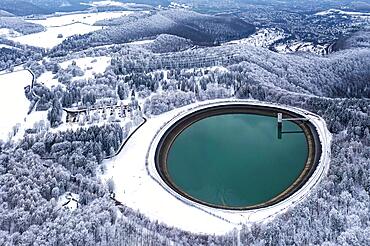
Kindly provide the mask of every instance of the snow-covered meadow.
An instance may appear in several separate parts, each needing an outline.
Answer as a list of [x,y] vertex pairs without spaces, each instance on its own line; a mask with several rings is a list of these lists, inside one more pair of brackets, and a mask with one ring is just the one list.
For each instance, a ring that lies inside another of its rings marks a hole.
[[26,35],[13,35],[11,38],[9,33],[4,31],[4,35],[7,35],[12,40],[19,43],[49,49],[61,43],[67,38],[77,34],[84,34],[104,28],[105,27],[93,25],[96,21],[115,18],[132,14],[132,11],[118,11],[116,12],[105,12],[87,13],[67,14],[69,15],[52,16],[40,19],[25,19],[28,22],[39,24],[45,27],[45,31]]
[[[84,76],[77,76],[72,79],[75,80],[83,79],[87,80],[94,77],[95,74],[103,74],[106,69],[109,65],[111,61],[111,57],[105,56],[101,56],[99,57],[84,57],[65,61],[59,64],[62,69],[67,69],[69,65],[71,65],[73,61],[76,62],[76,66],[77,66],[84,72]],[[55,86],[59,86],[66,87],[62,83],[61,84],[51,71],[45,71],[38,79],[37,77],[37,82],[44,85],[50,89]]]
[[109,0],[106,0],[102,1],[93,1],[89,3],[83,3],[84,5],[88,5],[94,7],[101,7],[105,6],[118,7],[125,7],[129,5],[129,3],[124,3],[116,1]]
[[54,79],[55,75],[50,71],[47,71],[42,74],[41,74],[39,78],[37,78],[37,82],[45,86],[50,89],[55,86],[61,85],[60,86],[64,87],[64,85],[59,82],[58,81],[55,77]]
[[328,15],[333,15],[338,14],[350,16],[356,18],[364,19],[366,20],[370,20],[370,12],[363,12],[345,11],[337,9],[330,9],[328,10],[322,11],[315,14],[315,15],[319,16]]
[[20,50],[20,49],[15,47],[4,44],[0,44],[0,50],[1,48],[12,49],[16,49]]
[[82,79],[82,78],[87,80],[94,77],[94,74],[100,74],[104,73],[104,72],[109,65],[111,61],[111,57],[105,56],[101,56],[99,57],[85,57],[71,60],[60,63],[61,68],[66,69],[74,61],[76,62],[76,66],[80,67],[84,72],[84,76],[78,77],[75,78],[77,79]]
[[[101,29],[103,27],[95,26],[91,26],[86,24],[80,23],[76,23],[64,26],[52,27],[46,27],[46,31],[17,37],[11,39],[16,42],[27,45],[49,49],[63,42],[67,38],[74,35],[79,34],[85,34],[97,30]],[[59,34],[63,35],[58,37]]]
[[283,44],[279,44],[274,47],[277,52],[282,53],[292,53],[300,51],[301,52],[306,52],[315,54],[320,55],[324,55],[331,51],[332,44],[328,43],[329,44],[316,44],[309,42],[305,42],[297,41],[295,42],[290,42]]
[[24,87],[31,85],[32,81],[32,74],[26,70],[23,70],[5,74],[0,75],[0,138],[2,140],[7,140],[10,133],[15,125],[24,123],[29,109],[30,104],[29,100],[25,97]]
[[241,44],[245,44],[257,47],[267,47],[280,40],[285,38],[287,36],[284,32],[284,30],[277,28],[263,28],[265,29],[258,30],[258,31],[247,38],[236,40],[231,41],[224,44],[224,45]]
[[68,25],[76,23],[83,23],[88,25],[92,25],[96,22],[102,20],[116,18],[132,14],[134,12],[130,11],[119,11],[115,12],[104,12],[84,13],[70,14],[51,16],[46,18],[36,19],[30,19],[26,21],[34,23],[39,24],[45,27],[53,27],[57,26]]
[[3,38],[13,38],[23,35],[18,32],[14,30],[7,28],[0,28],[0,37]]

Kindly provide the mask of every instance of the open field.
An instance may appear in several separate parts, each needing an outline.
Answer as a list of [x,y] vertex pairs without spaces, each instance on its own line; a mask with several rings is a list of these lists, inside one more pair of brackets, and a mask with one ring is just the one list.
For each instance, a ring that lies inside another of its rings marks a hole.
[[[17,35],[9,38],[14,41],[23,44],[49,49],[63,42],[67,38],[77,34],[84,34],[98,30],[105,27],[99,26],[95,26],[94,24],[96,21],[115,18],[132,14],[132,11],[119,11],[117,12],[82,13],[48,17],[41,19],[26,19],[26,21],[41,25],[45,27],[45,31],[21,36]],[[11,34],[7,34],[8,36]]]
[[0,139],[4,140],[8,139],[8,135],[14,126],[19,123],[19,124],[23,123],[28,112],[30,103],[26,97],[24,91],[24,87],[31,85],[32,81],[32,74],[26,70],[22,70],[11,73],[0,75]]

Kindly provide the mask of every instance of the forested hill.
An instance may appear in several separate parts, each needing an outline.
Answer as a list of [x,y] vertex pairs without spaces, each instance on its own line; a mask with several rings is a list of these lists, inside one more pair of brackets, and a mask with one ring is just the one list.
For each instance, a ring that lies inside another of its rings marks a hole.
[[44,8],[37,6],[29,2],[23,1],[6,0],[2,0],[1,2],[0,0],[0,9],[7,12],[11,13],[15,15],[20,15],[20,16],[24,15],[37,14],[42,14],[46,12],[48,12]]
[[104,23],[96,23],[96,25],[110,25],[107,28],[83,35],[74,36],[66,40],[60,45],[55,48],[53,52],[60,52],[64,53],[70,50],[82,50],[94,46],[110,44],[120,44],[132,41],[155,37],[161,34],[169,34],[174,35],[191,40],[196,44],[203,45],[213,45],[225,41],[246,37],[255,32],[255,27],[237,18],[228,16],[216,16],[201,14],[192,11],[182,10],[164,10],[145,15],[139,13],[139,17],[132,16],[122,17],[118,19],[109,20]]
[[357,32],[348,37],[344,37],[338,40],[334,46],[334,50],[338,51],[339,50],[355,48],[370,48],[370,26],[369,28]]
[[370,89],[368,85],[370,76],[370,51],[367,49],[350,49],[337,52],[325,57],[307,54],[280,54],[264,49],[241,44],[224,46],[199,48],[194,50],[188,50],[169,54],[164,56],[149,54],[137,57],[128,57],[124,55],[116,58],[112,62],[118,71],[129,72],[134,70],[137,72],[147,72],[158,69],[175,68],[175,67],[192,69],[192,68],[218,65],[226,67],[230,70],[229,77],[225,78],[226,83],[231,83],[236,80],[240,85],[254,87],[261,85],[267,87],[279,88],[297,93],[312,94],[317,96],[346,98],[347,97],[370,98]]
[[88,0],[0,0],[0,9],[11,13],[18,16],[34,15],[43,14],[49,14],[57,12],[64,12],[82,10],[89,8],[85,5],[81,5],[81,2],[88,2]]
[[14,15],[6,11],[2,10],[0,10],[0,17],[10,17],[14,16]]
[[1,17],[0,15],[0,28],[6,28],[13,29],[13,30],[26,35],[28,34],[40,32],[44,31],[44,27],[41,25],[29,22],[26,21],[20,18],[6,17]]

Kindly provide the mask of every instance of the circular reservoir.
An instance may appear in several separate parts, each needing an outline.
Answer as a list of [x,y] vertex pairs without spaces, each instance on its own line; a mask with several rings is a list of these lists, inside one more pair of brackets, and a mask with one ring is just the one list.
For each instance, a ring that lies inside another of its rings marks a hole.
[[161,177],[171,188],[184,197],[196,202],[213,207],[229,209],[248,209],[265,207],[276,203],[287,197],[300,188],[311,174],[315,162],[314,139],[309,123],[301,120],[289,120],[283,121],[282,132],[278,133],[277,114],[282,113],[284,118],[301,118],[303,117],[287,111],[270,108],[255,107],[248,107],[244,105],[234,105],[232,106],[223,106],[202,110],[189,115],[175,123],[162,138],[157,149],[156,158],[156,167]]

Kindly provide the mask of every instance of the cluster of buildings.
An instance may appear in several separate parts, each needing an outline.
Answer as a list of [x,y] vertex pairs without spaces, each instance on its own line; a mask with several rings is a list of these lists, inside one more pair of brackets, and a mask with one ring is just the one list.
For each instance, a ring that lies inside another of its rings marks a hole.
[[111,117],[116,118],[114,119],[124,118],[130,115],[130,113],[139,106],[131,101],[132,102],[122,102],[118,104],[114,105],[95,106],[78,109],[64,109],[67,114],[66,117],[66,123],[78,123],[85,122],[89,119],[93,118],[94,120],[98,120],[102,119],[105,120]]

